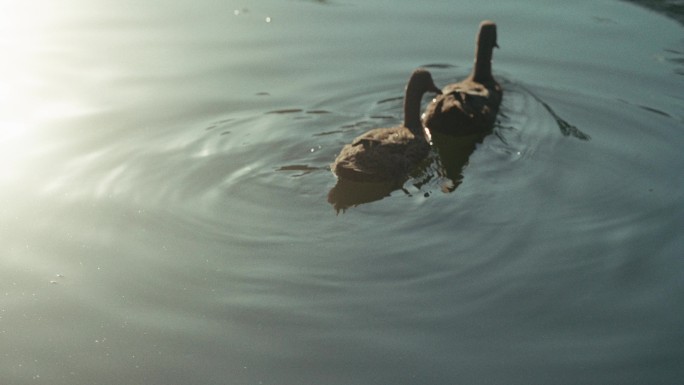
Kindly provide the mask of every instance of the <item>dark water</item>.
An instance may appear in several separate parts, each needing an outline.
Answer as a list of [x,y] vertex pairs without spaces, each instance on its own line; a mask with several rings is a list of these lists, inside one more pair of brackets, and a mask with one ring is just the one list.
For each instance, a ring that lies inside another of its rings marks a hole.
[[[541,2],[391,1],[77,1],[50,2],[35,0],[6,6],[1,15],[0,119],[0,384],[677,384],[684,378],[684,195],[682,184],[684,133],[684,36],[681,24],[663,14],[622,1]],[[327,198],[336,181],[327,167],[344,143],[370,128],[398,123],[404,84],[414,67],[427,66],[441,86],[469,73],[476,29],[482,18],[498,21],[500,50],[495,51],[495,73],[506,91],[495,133],[478,142],[442,140],[424,166],[400,189],[370,203],[333,208]]]

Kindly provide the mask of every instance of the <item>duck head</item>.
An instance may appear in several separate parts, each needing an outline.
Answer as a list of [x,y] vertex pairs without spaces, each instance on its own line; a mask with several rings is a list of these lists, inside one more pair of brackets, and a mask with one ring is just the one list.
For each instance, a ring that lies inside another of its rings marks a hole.
[[407,87],[407,93],[413,93],[418,94],[422,96],[425,92],[433,92],[438,94],[442,93],[440,89],[435,85],[432,77],[429,71],[421,68],[414,70],[409,80]]
[[431,75],[427,70],[420,68],[413,71],[406,87],[404,101],[404,126],[410,129],[416,135],[423,134],[423,128],[420,115],[421,104],[421,100],[425,92],[433,92],[439,94],[443,92],[435,85]]
[[477,38],[475,61],[475,65],[470,78],[478,82],[487,82],[493,80],[491,64],[493,53],[493,49],[499,47],[497,41],[497,28],[495,23],[486,19],[485,21],[481,22],[479,32]]
[[488,20],[484,20],[486,21],[481,22],[477,41],[478,48],[481,50],[490,50],[494,48],[499,48],[497,41],[497,28],[495,22]]

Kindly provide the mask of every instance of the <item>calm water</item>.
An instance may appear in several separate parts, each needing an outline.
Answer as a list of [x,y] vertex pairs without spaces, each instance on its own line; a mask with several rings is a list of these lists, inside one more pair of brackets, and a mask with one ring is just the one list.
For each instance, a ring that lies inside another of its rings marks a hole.
[[[212,0],[192,1],[35,0],[2,4],[0,15],[0,289],[0,384],[676,384],[684,378],[684,203],[684,28],[674,19],[627,2],[609,0],[561,1],[382,1]],[[369,128],[399,123],[403,86],[414,67],[427,66],[441,86],[469,73],[476,28],[483,18],[498,21],[500,50],[495,51],[495,74],[505,87],[504,101],[495,132],[480,143],[440,139],[428,162],[401,189],[368,203],[343,197],[328,203],[336,180],[327,167],[344,143]]]

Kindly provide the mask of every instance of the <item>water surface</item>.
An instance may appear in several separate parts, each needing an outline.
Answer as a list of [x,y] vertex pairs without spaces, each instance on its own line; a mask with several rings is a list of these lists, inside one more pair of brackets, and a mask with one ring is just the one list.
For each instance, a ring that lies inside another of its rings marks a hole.
[[[9,6],[2,12],[0,116],[0,381],[4,384],[311,384],[550,384],[675,384],[684,374],[683,249],[684,201],[681,172],[684,166],[684,43],[681,24],[665,15],[622,1],[541,2],[407,1],[106,1],[65,0],[59,4],[37,0]],[[494,73],[504,86],[504,101],[494,133],[479,141],[441,140],[426,163],[402,187],[372,201],[330,205],[327,197],[337,182],[327,167],[342,146],[367,129],[400,123],[402,90],[413,68],[426,66],[441,86],[469,74],[476,29],[483,18],[498,22],[500,50],[495,51]]]

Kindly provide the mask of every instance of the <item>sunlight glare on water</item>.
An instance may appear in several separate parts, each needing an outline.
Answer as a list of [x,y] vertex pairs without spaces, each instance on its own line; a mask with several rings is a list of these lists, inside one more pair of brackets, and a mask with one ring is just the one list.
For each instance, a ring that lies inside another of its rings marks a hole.
[[21,162],[20,158],[30,144],[30,132],[36,123],[36,105],[40,100],[37,90],[40,84],[40,80],[30,66],[33,61],[31,47],[35,47],[40,41],[40,29],[47,21],[43,19],[33,17],[34,10],[33,5],[27,2],[15,2],[3,1],[0,7],[0,51],[4,54],[0,64],[0,182],[16,177],[20,172]]
[[[665,16],[623,1],[471,0],[338,0],[32,0],[2,2],[0,9],[0,313],[0,384],[326,384],[602,384],[611,385],[672,384],[683,377],[684,335],[682,236],[684,197],[681,187],[684,139],[684,44],[681,25]],[[339,190],[329,166],[343,146],[367,130],[402,123],[402,96],[410,72],[425,66],[440,87],[469,74],[477,26],[483,18],[497,21],[501,49],[495,51],[494,72],[505,93],[493,135],[482,138],[435,138],[433,151],[401,188]]]
[[51,52],[59,47],[53,32],[55,25],[65,17],[64,8],[51,1],[31,0],[19,2],[3,1],[0,7],[0,50],[3,54],[3,58],[0,62],[0,151],[0,180],[9,180],[32,172],[27,166],[27,160],[44,151],[51,145],[43,142],[49,127],[60,120],[79,117],[91,111],[85,98],[67,84],[56,86],[52,66],[61,64],[56,60],[51,62]]

